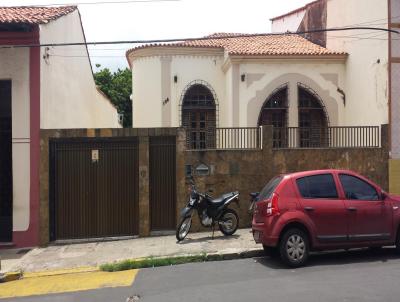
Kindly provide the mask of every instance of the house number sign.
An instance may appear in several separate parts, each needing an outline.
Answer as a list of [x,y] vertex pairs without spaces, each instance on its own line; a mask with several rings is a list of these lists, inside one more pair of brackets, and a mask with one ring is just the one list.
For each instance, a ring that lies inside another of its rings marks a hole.
[[97,163],[99,160],[99,150],[92,150],[92,163]]

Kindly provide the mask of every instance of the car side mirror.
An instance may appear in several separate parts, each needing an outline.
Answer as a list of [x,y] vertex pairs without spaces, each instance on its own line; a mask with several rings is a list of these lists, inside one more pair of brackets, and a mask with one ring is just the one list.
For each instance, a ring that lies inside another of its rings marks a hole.
[[383,191],[381,191],[381,200],[384,201],[387,197],[387,193]]

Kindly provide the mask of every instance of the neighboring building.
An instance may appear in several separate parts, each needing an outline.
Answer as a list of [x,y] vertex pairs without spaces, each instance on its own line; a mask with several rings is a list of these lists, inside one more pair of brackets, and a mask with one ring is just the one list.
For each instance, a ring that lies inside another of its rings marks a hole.
[[[325,45],[330,49],[347,52],[349,56],[346,65],[346,79],[344,89],[346,93],[346,113],[348,117],[353,119],[353,124],[359,124],[366,120],[374,121],[379,120],[385,123],[390,122],[390,146],[391,153],[390,170],[390,188],[392,192],[400,193],[400,80],[400,35],[395,33],[380,32],[368,30],[354,30],[344,32],[332,32],[303,35],[315,42],[326,41],[320,45]],[[400,0],[318,0],[296,11],[272,19],[272,27],[275,32],[314,30],[312,29],[356,26],[389,28],[400,31],[400,17],[398,13],[400,9]]]
[[[110,102],[96,87],[93,76],[86,46],[40,47],[30,45],[76,42],[85,42],[79,11],[73,5],[63,7],[0,7],[0,248],[3,242],[17,247],[38,245],[39,224],[39,175],[40,129],[83,128],[111,128],[120,127],[116,110]],[[25,45],[25,47],[13,47],[17,45]]]
[[[310,3],[302,7],[287,13],[283,15],[272,18],[271,21],[272,22],[271,27],[273,33],[296,32],[302,31],[306,31],[310,29],[317,29],[326,28],[326,17],[327,19],[326,11],[326,1],[317,0]],[[325,47],[326,45],[326,35],[323,31],[319,33],[314,33],[306,34],[302,35],[309,40],[315,43]]]
[[[400,195],[400,34],[391,33],[389,41],[389,90],[390,118],[389,116],[391,127],[391,159],[389,163],[390,185],[390,190]],[[400,32],[400,0],[389,0],[389,24],[390,28],[399,32]]]

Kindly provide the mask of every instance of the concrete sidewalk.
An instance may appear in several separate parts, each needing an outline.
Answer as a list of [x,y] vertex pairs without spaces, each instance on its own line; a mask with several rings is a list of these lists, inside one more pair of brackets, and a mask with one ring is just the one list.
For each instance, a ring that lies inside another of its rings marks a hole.
[[[13,259],[11,264],[7,264],[7,260],[3,260],[3,266],[8,271],[16,271],[21,270],[25,272],[34,272],[52,270],[67,269],[81,267],[91,267],[110,262],[128,259],[140,258],[153,256],[157,257],[164,256],[172,256],[207,253],[208,254],[220,254],[235,258],[257,255],[262,253],[262,246],[255,244],[250,229],[240,229],[234,235],[229,237],[223,236],[220,232],[216,232],[214,239],[211,238],[212,232],[194,233],[190,233],[185,240],[180,243],[176,242],[175,235],[167,236],[150,237],[116,241],[112,241],[61,245],[55,245],[44,248],[37,248],[32,250],[24,255],[19,259]],[[0,251],[0,255],[5,252]]]

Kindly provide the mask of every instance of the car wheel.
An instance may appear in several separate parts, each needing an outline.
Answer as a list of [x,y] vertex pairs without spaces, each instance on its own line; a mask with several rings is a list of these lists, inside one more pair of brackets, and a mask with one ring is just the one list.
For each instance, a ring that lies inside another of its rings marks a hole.
[[292,267],[298,267],[303,266],[306,262],[309,256],[309,241],[308,237],[306,233],[299,229],[294,228],[286,231],[283,235],[279,245],[279,250],[282,261],[286,264]]
[[396,246],[396,250],[397,254],[400,254],[400,229],[397,233],[397,237],[395,245]]

